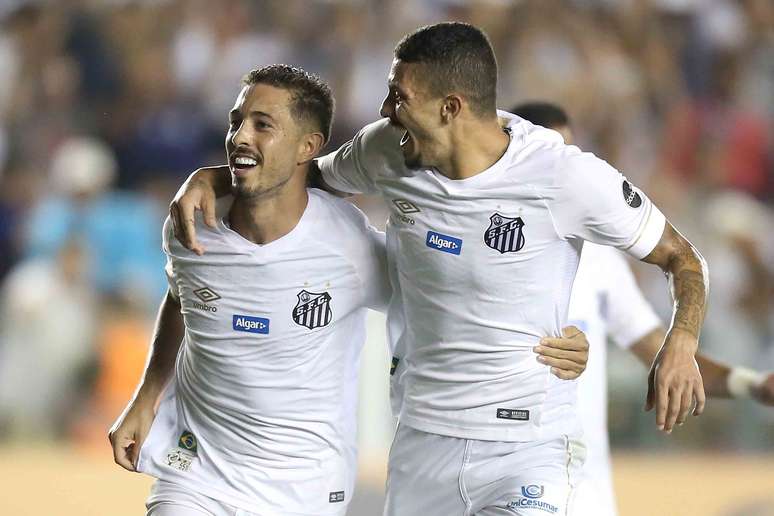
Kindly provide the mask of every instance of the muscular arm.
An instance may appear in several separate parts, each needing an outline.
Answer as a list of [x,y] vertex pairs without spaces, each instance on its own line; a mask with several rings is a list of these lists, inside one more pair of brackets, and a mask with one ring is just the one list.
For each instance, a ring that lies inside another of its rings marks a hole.
[[646,262],[657,265],[662,269],[667,277],[674,302],[673,317],[669,331],[679,330],[689,333],[694,339],[683,341],[686,346],[693,346],[692,352],[695,353],[698,346],[698,340],[705,312],[708,292],[708,274],[706,262],[693,245],[678,232],[672,225],[667,222],[661,239],[654,250],[642,260]]
[[708,288],[708,276],[706,262],[695,248],[667,222],[659,243],[643,260],[659,266],[667,276],[674,301],[672,320],[663,345],[656,355],[648,379],[648,393],[645,409],[649,410],[655,407],[657,427],[670,433],[675,424],[682,424],[695,400],[694,415],[700,415],[704,410],[705,397],[702,379],[695,360],[700,332],[706,307]]
[[[194,220],[194,215],[197,210],[202,211],[204,222],[211,227],[216,227],[216,198],[229,194],[231,190],[231,175],[227,165],[218,165],[198,169],[190,175],[177,192],[173,200],[170,204],[170,215],[173,225],[175,238],[183,245],[201,256],[206,249],[197,241]],[[316,160],[311,160],[309,164],[307,179],[308,186],[324,190],[339,197],[345,197],[351,195],[332,188],[325,183]]]
[[148,359],[143,376],[132,399],[113,425],[108,435],[113,451],[115,462],[129,471],[135,471],[140,449],[149,431],[155,415],[155,407],[160,394],[171,377],[184,332],[184,326],[179,304],[168,291],[159,309]]
[[164,387],[170,378],[174,369],[175,362],[184,334],[184,326],[179,301],[173,298],[172,294],[168,291],[160,306],[155,324],[153,336],[145,371],[138,387],[135,399],[147,399],[156,401]]

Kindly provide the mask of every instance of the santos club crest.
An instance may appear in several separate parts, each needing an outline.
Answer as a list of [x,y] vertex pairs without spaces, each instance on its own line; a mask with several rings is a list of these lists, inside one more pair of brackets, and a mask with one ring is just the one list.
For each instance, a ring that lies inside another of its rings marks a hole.
[[515,252],[521,250],[525,243],[525,239],[522,230],[524,223],[520,217],[510,218],[504,216],[496,212],[490,218],[490,226],[485,232],[484,237],[484,241],[487,246],[498,251],[500,253]]
[[310,329],[321,327],[329,324],[332,318],[332,312],[330,306],[331,296],[327,293],[314,293],[303,290],[298,295],[298,303],[293,310],[292,317],[295,322]]

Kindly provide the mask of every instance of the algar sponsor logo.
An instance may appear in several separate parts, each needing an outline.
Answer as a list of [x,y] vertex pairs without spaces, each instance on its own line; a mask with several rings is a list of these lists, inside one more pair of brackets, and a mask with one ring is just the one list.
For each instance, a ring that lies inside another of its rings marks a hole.
[[427,231],[426,245],[437,250],[451,254],[458,255],[461,253],[462,244],[462,240],[458,238],[442,234],[432,231]]
[[239,331],[261,334],[268,334],[270,321],[266,318],[257,317],[242,315],[238,315],[234,314],[232,321],[232,326],[234,330]]

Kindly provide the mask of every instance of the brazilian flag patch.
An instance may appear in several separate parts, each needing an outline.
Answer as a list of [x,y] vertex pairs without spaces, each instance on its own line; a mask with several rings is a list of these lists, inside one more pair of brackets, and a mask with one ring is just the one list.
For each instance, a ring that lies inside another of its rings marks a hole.
[[178,446],[183,449],[195,454],[197,453],[197,441],[195,436],[190,431],[186,430],[181,433],[178,443]]

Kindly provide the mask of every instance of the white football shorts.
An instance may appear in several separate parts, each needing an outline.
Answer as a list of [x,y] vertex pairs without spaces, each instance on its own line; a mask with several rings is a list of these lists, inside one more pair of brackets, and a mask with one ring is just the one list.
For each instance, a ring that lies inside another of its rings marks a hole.
[[[255,513],[243,510],[196,492],[185,487],[165,480],[157,479],[152,487],[150,496],[146,502],[146,516],[276,516],[292,514],[279,509],[273,514]],[[336,516],[345,516],[346,512],[345,506]],[[298,515],[293,512],[293,516],[315,516],[313,515]]]
[[585,456],[585,446],[577,436],[564,436],[546,441],[528,442],[499,442],[463,439],[427,433],[399,424],[389,459],[385,516],[565,516],[570,514],[574,487],[580,475]]

